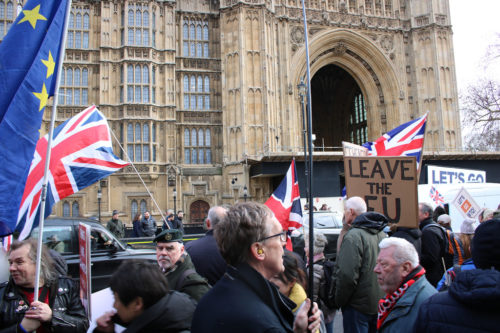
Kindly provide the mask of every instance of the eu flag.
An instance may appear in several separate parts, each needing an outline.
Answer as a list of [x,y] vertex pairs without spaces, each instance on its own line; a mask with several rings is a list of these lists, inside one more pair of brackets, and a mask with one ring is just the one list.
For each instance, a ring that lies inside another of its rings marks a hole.
[[49,97],[53,96],[56,85],[57,75],[57,66],[60,57],[63,52],[62,47],[64,25],[68,0],[29,0],[23,8],[0,45],[0,85],[1,89],[0,100],[0,236],[11,234],[15,228],[21,200],[26,180],[34,154],[35,147],[38,140],[42,117]]

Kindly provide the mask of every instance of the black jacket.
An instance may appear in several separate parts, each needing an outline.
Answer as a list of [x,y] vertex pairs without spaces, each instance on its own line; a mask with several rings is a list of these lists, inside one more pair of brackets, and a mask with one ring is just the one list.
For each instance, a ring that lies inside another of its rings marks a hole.
[[395,233],[393,233],[391,237],[395,237],[402,238],[413,244],[419,256],[420,259],[422,255],[421,253],[422,249],[421,248],[421,239],[422,233],[420,229],[415,228],[401,227],[397,227],[397,229]]
[[[53,312],[51,322],[43,324],[48,331],[53,332],[86,332],[89,324],[86,313],[80,300],[79,289],[78,284],[69,278],[59,277],[57,283],[51,286],[49,292],[49,305]],[[0,333],[15,332],[22,332],[18,325],[22,320],[28,308],[27,300],[22,292],[14,285],[12,281],[0,285]]]
[[495,270],[486,270],[474,269],[460,272],[451,285],[449,291],[436,294],[430,298],[421,305],[418,317],[416,323],[416,332],[462,332],[466,333],[473,332],[500,332],[500,272]]
[[197,272],[199,274],[207,279],[212,286],[224,275],[227,266],[219,251],[216,241],[213,235],[213,230],[209,230],[205,236],[196,240],[186,243],[185,249],[189,254]]
[[[130,333],[143,333],[156,332],[160,333],[188,332],[190,331],[191,323],[193,314],[196,307],[196,302],[187,295],[176,291],[171,291],[156,303],[147,309],[139,316],[132,321],[123,332]],[[93,332],[97,333],[100,332],[96,327]]]
[[[419,227],[422,232],[422,251],[420,259],[421,265],[425,268],[428,281],[435,287],[440,280],[444,273],[443,263],[441,258],[444,256],[446,242],[444,236],[444,232],[441,227],[430,218],[421,221]],[[432,225],[433,226],[425,227],[428,225]]]
[[192,333],[208,333],[214,332],[221,333],[230,333],[293,332],[293,324],[294,316],[291,309],[296,306],[292,301],[279,293],[278,289],[267,280],[258,272],[246,264],[241,264],[236,267],[228,266],[227,272],[224,276],[199,302],[194,315],[192,325]]

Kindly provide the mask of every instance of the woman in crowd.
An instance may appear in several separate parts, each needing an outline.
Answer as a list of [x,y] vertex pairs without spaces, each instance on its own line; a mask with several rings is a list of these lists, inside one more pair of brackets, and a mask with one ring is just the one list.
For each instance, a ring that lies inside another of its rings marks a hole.
[[[283,247],[286,243],[286,233],[269,208],[265,205],[251,202],[235,204],[227,212],[225,218],[215,226],[214,235],[222,256],[226,260],[228,267],[226,274],[199,302],[193,318],[192,332],[216,333],[233,332],[248,333],[271,332],[300,332],[317,331],[321,322],[321,313],[316,304],[307,299],[294,316],[292,309],[296,306],[292,301],[280,294],[279,289],[268,280],[284,271],[283,258]],[[308,312],[312,306],[312,313],[308,318]]]
[[285,252],[283,258],[283,262],[285,270],[271,278],[270,281],[274,283],[279,289],[281,293],[291,299],[297,306],[292,310],[295,313],[306,299],[307,295],[305,291],[306,285],[306,278],[305,273],[299,266],[297,258],[290,252]]
[[142,218],[142,217],[141,213],[137,213],[134,218],[132,223],[133,227],[133,237],[141,237],[140,228],[140,222]]

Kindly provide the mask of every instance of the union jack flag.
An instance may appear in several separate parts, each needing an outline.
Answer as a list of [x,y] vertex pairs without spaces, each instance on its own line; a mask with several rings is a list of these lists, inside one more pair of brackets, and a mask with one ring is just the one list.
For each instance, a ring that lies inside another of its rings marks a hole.
[[[52,144],[49,170],[45,216],[49,216],[54,204],[64,198],[79,191],[84,188],[128,165],[128,163],[120,159],[113,154],[110,132],[106,118],[95,106],[91,106],[75,116],[67,120],[55,129]],[[27,238],[33,227],[38,226],[41,193],[48,140],[48,134],[38,141],[21,202],[16,228],[20,233],[19,239]]]
[[429,194],[431,198],[437,206],[438,205],[444,208],[444,196],[440,193],[438,191],[433,185],[430,190]]
[[[289,168],[285,177],[271,196],[265,203],[273,212],[285,231],[289,231],[302,227],[302,212],[300,200],[300,192],[296,172],[295,161],[293,160]],[[290,238],[288,236],[287,249],[292,250],[292,246]]]
[[417,161],[417,171],[419,169],[424,141],[427,113],[419,118],[403,124],[381,136],[374,142],[368,142],[362,145],[368,148],[368,154],[371,156],[415,156]]
[[4,237],[3,236],[2,243],[2,247],[5,252],[8,252],[10,249],[11,245],[13,241],[13,236],[12,234]]

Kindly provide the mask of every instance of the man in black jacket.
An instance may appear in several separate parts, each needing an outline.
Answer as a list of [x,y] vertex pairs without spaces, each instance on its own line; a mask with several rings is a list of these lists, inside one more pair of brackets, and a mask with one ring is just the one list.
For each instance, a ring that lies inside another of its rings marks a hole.
[[421,257],[421,265],[425,268],[428,281],[435,287],[443,275],[445,270],[444,265],[445,246],[447,245],[444,229],[432,220],[432,216],[433,210],[427,203],[420,203],[418,217],[420,222],[419,227],[422,232],[421,241],[422,250]]
[[36,263],[37,239],[29,239],[21,242],[16,241],[12,244],[9,254],[10,280],[0,286],[0,332],[30,332],[41,329],[45,332],[86,332],[88,325],[88,321],[85,310],[80,300],[78,286],[73,280],[57,275],[47,248],[43,245],[41,258],[39,300],[34,302],[34,294]]
[[205,277],[212,286],[223,276],[226,270],[226,263],[222,257],[216,243],[216,241],[213,235],[213,229],[225,215],[227,210],[223,207],[219,206],[215,206],[209,209],[207,220],[205,221],[208,230],[204,237],[198,239],[187,243],[184,248],[188,252],[197,271],[201,276]]
[[475,231],[475,235],[472,241],[472,259],[477,269],[463,271],[458,274],[447,292],[437,293],[421,305],[414,332],[499,332],[500,293],[500,220],[494,219],[480,224]]

